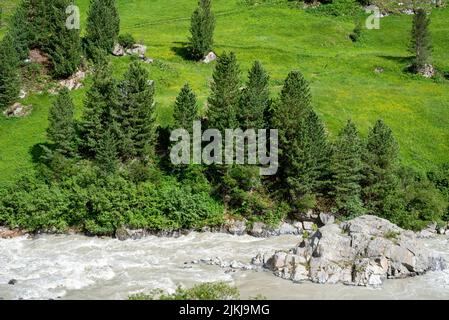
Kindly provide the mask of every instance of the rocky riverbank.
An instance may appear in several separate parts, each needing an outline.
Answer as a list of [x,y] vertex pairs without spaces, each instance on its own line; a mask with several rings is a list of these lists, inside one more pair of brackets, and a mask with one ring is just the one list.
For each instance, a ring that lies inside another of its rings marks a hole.
[[423,274],[431,270],[442,270],[446,268],[446,262],[443,257],[425,247],[421,238],[432,233],[430,232],[417,234],[411,231],[404,230],[386,220],[373,216],[362,216],[355,219],[338,224],[330,223],[320,228],[309,237],[304,238],[296,247],[288,251],[278,251],[273,254],[259,254],[251,261],[254,265],[262,267],[273,272],[276,276],[296,282],[310,281],[323,284],[341,283],[359,286],[377,286],[382,284],[385,279],[404,278]]

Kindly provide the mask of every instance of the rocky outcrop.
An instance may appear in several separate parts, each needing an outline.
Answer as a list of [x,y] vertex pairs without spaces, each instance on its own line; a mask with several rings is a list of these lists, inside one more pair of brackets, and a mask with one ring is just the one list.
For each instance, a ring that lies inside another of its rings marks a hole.
[[22,236],[26,234],[24,231],[17,229],[12,230],[4,227],[0,227],[0,239],[7,239],[14,238]]
[[29,106],[23,105],[20,103],[14,103],[14,104],[7,108],[3,113],[6,117],[23,117],[27,116],[31,113],[32,109],[32,107],[30,104]]
[[147,46],[146,46],[142,44],[135,44],[130,48],[127,49],[117,43],[114,47],[112,53],[115,56],[119,56],[119,57],[127,55],[131,55],[136,56],[142,61],[145,63],[150,64],[154,62],[154,60],[153,59],[146,56]]
[[443,258],[435,253],[428,250],[413,232],[404,230],[386,220],[373,216],[363,216],[340,224],[328,224],[318,230],[309,237],[303,240],[298,246],[287,252],[279,251],[271,255],[259,255],[253,259],[253,264],[261,266],[272,271],[277,276],[297,282],[308,280],[317,283],[342,283],[360,286],[374,286],[381,285],[386,278],[401,278],[419,275],[431,270],[440,270],[446,268],[446,264]]

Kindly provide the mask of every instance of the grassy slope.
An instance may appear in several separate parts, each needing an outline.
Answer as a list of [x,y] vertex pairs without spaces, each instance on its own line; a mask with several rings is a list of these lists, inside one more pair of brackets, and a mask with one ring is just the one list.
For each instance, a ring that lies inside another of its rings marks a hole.
[[[261,60],[270,73],[274,93],[278,92],[287,73],[293,69],[300,69],[311,82],[314,103],[320,116],[324,119],[331,135],[335,135],[348,118],[352,118],[360,127],[364,135],[377,118],[383,118],[393,129],[401,145],[401,155],[404,162],[420,169],[428,169],[441,162],[449,160],[449,82],[420,79],[401,72],[406,66],[408,57],[407,46],[411,20],[410,16],[393,16],[382,19],[380,30],[366,30],[362,44],[353,44],[348,37],[354,26],[353,22],[336,18],[318,17],[297,9],[293,9],[283,6],[263,6],[249,7],[241,5],[238,0],[214,0],[214,8],[217,16],[216,53],[231,50],[236,52],[245,74],[254,59]],[[148,66],[157,86],[158,117],[161,124],[170,123],[172,115],[172,104],[179,89],[185,82],[189,82],[196,91],[203,105],[206,99],[213,66],[185,61],[178,53],[188,37],[189,17],[196,4],[196,0],[118,0],[122,31],[130,33],[149,47],[148,54],[157,60],[155,64]],[[52,97],[45,94],[29,96],[24,102],[34,104],[34,113],[26,119],[5,119],[0,116],[0,184],[11,183],[18,175],[33,167],[32,152],[34,144],[45,142],[46,117]],[[440,70],[449,71],[449,57],[447,36],[449,15],[449,8],[432,13],[432,33],[434,41],[434,60]],[[129,58],[113,58],[115,70],[118,76],[124,72]],[[80,115],[85,89],[73,93]],[[78,0],[84,20],[89,0]],[[373,72],[376,66],[381,66],[386,70],[382,75]],[[0,36],[5,31],[1,27]]]

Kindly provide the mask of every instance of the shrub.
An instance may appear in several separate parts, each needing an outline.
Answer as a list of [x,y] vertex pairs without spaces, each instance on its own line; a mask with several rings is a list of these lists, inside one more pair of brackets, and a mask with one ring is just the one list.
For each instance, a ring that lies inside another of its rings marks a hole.
[[218,282],[214,283],[205,283],[197,285],[189,289],[178,287],[174,294],[168,294],[161,290],[154,290],[149,294],[139,294],[128,297],[131,300],[153,300],[157,299],[162,300],[238,300],[240,296],[238,289],[224,282]]
[[130,49],[136,42],[133,36],[132,35],[127,33],[127,34],[120,34],[117,40],[120,45],[126,49]]

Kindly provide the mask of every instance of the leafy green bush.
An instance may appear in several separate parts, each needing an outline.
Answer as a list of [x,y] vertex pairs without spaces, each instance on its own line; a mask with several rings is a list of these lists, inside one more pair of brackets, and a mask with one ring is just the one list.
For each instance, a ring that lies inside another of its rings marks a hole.
[[120,34],[117,40],[120,45],[126,49],[130,49],[136,42],[133,36],[132,35],[127,33],[127,34]]
[[156,300],[154,299],[163,300],[238,300],[240,296],[238,289],[224,282],[217,282],[213,283],[205,283],[197,285],[189,289],[178,287],[174,294],[168,294],[161,290],[154,290],[149,294],[137,294],[129,297],[130,300]]

